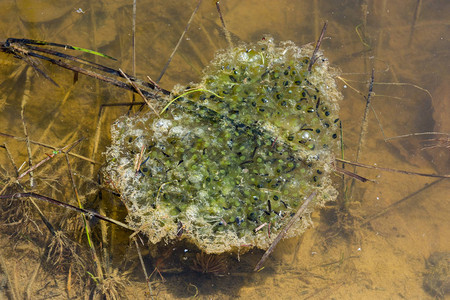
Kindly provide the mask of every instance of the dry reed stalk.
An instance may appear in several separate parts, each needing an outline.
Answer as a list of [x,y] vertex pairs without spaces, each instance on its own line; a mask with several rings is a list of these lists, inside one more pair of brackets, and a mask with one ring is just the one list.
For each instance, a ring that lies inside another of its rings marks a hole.
[[202,0],[199,0],[197,5],[194,10],[188,22],[175,47],[170,55],[168,60],[164,66],[161,72],[156,81],[157,85],[160,82],[166,71],[175,54],[179,47],[193,20],[201,4]]
[[337,158],[335,158],[336,161],[355,166],[356,167],[361,167],[369,169],[374,169],[388,172],[392,172],[399,173],[407,175],[413,175],[426,177],[439,178],[450,178],[450,174],[443,175],[424,173],[414,172],[396,169],[391,168],[387,168],[369,165],[345,160]]
[[231,40],[231,35],[225,24],[224,18],[223,18],[220,6],[219,1],[216,1],[216,6],[219,16],[219,17],[221,21],[223,30],[224,30],[225,36],[229,45],[230,49],[234,48],[233,47],[232,38]]
[[[366,103],[362,121],[361,124],[359,139],[357,147],[357,151],[355,161],[357,163],[361,154],[362,149],[362,145],[366,136],[368,127],[368,116],[370,105],[371,99],[373,94],[374,74],[374,69],[372,69],[370,82],[369,83],[369,87],[368,94],[366,98]],[[355,182],[354,178],[353,178],[350,185],[348,194],[351,197],[353,190]],[[353,173],[356,174],[356,165],[353,170]]]
[[151,284],[149,280],[150,279],[147,272],[143,258],[138,244],[136,238],[137,237],[132,237],[133,242],[134,241],[139,258],[141,265],[143,271],[145,276],[147,285],[151,299],[154,299]]
[[357,149],[356,157],[355,161],[358,162],[361,152],[363,142],[367,133],[368,125],[368,114],[373,93],[374,75],[374,69],[372,69],[371,78],[369,83],[369,87],[368,94],[366,98],[366,104],[361,125],[360,133],[359,138]]
[[[28,163],[30,167],[33,166],[32,159],[32,155],[30,141],[28,133],[27,125],[25,121],[24,110],[25,112],[25,107],[27,103],[30,98],[31,82],[30,78],[31,74],[31,68],[29,68],[26,72],[25,86],[22,98],[21,107],[21,117],[26,144],[28,157]],[[30,180],[30,186],[34,188],[34,183],[33,172],[29,172]]]
[[7,154],[8,159],[10,162],[14,170],[15,176],[16,177],[20,176],[19,175],[19,171],[11,153],[8,148],[5,142],[1,147],[4,148]]
[[[30,139],[29,142],[32,144],[41,146],[45,148],[51,149],[55,151],[59,151],[57,150],[61,148],[58,148],[58,147],[43,143],[35,141]],[[69,153],[69,155],[73,156],[86,161],[90,163],[99,165],[102,163],[93,160],[84,156],[74,153]],[[21,137],[19,137],[12,135],[6,133],[0,132],[0,136],[9,137],[7,138],[12,138],[18,141],[26,141],[26,139]]]
[[263,265],[269,256],[274,250],[277,245],[281,240],[287,233],[290,228],[294,223],[298,221],[301,216],[305,211],[307,208],[309,204],[316,195],[316,192],[312,192],[308,197],[303,203],[296,213],[289,221],[286,225],[280,232],[257,264],[254,269],[255,272],[260,271]]
[[30,168],[18,176],[17,179],[18,180],[22,179],[22,178],[28,174],[31,174],[34,170],[38,168],[51,159],[55,157],[58,153],[62,152],[64,153],[68,148],[69,150],[68,151],[80,143],[84,138],[81,138],[79,139],[71,145],[68,145],[64,147],[59,149],[60,150],[56,150],[51,154],[47,154],[47,157],[46,157],[37,163],[37,164],[30,166]]
[[382,216],[391,211],[391,210],[396,208],[401,204],[408,200],[425,191],[444,180],[444,178],[441,178],[437,180],[426,184],[421,188],[401,199],[391,204],[387,207],[376,213],[372,215],[364,217],[364,221],[360,223],[360,227],[368,224],[375,219],[376,219]]
[[119,71],[120,73],[128,82],[143,99],[145,102],[154,113],[159,117],[159,114],[153,106],[149,101],[144,95],[142,92],[142,90],[126,75],[120,68]]
[[386,140],[384,141],[389,141],[391,140],[405,138],[413,136],[433,135],[444,135],[448,137],[450,137],[450,135],[449,133],[439,132],[421,132],[417,133],[414,133],[402,135],[392,137],[384,139]]
[[91,217],[95,217],[101,220],[106,221],[112,223],[121,227],[132,231],[136,231],[137,229],[119,221],[110,218],[100,214],[92,210],[77,207],[46,196],[34,193],[35,192],[25,192],[21,193],[17,193],[5,195],[0,195],[0,199],[11,199],[13,200],[23,198],[30,197],[45,201],[52,204],[68,209],[73,210]]
[[324,35],[325,34],[328,22],[325,22],[321,31],[321,33],[316,43],[316,45],[311,57],[310,60],[308,67],[308,71],[311,72],[312,67],[315,62],[317,61],[318,57],[316,56],[319,49],[321,45]]

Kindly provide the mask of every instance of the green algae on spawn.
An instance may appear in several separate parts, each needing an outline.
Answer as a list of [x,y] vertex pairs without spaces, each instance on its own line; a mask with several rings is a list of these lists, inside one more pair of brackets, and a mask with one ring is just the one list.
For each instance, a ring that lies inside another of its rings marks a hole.
[[[112,144],[107,151],[107,166],[105,172],[119,190],[128,209],[128,221],[146,233],[152,243],[186,237],[206,253],[221,253],[251,246],[267,249],[276,236],[295,213],[308,195],[316,190],[317,194],[307,213],[338,196],[331,182],[332,165],[338,148],[339,124],[339,101],[342,96],[337,90],[334,78],[336,74],[321,54],[309,72],[308,65],[314,49],[310,46],[297,47],[291,41],[276,45],[270,37],[257,43],[220,51],[206,69],[202,81],[191,88],[176,87],[167,110],[159,116],[151,112],[133,117],[123,116],[112,125]],[[309,216],[305,216],[287,232],[288,238],[301,234],[311,222]]]

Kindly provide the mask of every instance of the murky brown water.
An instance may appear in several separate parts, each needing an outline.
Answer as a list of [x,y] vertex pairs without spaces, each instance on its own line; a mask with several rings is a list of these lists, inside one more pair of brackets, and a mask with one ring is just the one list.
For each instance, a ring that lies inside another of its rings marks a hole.
[[[253,42],[270,33],[277,41],[291,40],[300,45],[316,41],[324,21],[328,19],[328,29],[321,47],[331,64],[342,71],[340,86],[345,98],[341,105],[346,160],[355,160],[371,69],[375,69],[374,94],[367,135],[358,161],[367,164],[424,173],[450,174],[448,136],[449,131],[449,24],[450,3],[446,1],[236,1],[221,1],[222,14],[235,42]],[[450,251],[448,179],[440,180],[376,170],[358,169],[357,173],[376,182],[355,183],[348,201],[348,214],[339,213],[339,205],[332,204],[312,216],[316,225],[300,238],[284,241],[279,245],[264,269],[256,275],[248,271],[248,266],[236,267],[230,276],[216,277],[187,272],[163,275],[167,281],[154,286],[159,298],[169,299],[195,296],[207,299],[243,298],[248,299],[374,299],[417,299],[432,298],[423,290],[423,275],[427,272],[425,261],[432,253]],[[83,136],[87,139],[73,151],[92,158],[98,115],[100,104],[130,101],[130,95],[83,76],[72,89],[72,72],[45,65],[46,70],[62,88],[57,88],[34,72],[23,69],[24,63],[1,53],[0,58],[0,132],[22,137],[21,106],[26,99],[24,114],[30,139],[61,148]],[[104,52],[118,59],[116,63],[100,58],[98,62],[132,72],[132,1],[45,1],[5,0],[0,2],[0,31],[3,37],[24,37],[74,45]],[[67,282],[71,282],[69,293],[72,297],[82,297],[79,281],[67,281],[67,273],[59,272],[54,281],[50,270],[37,267],[44,248],[43,237],[49,234],[37,215],[36,220],[43,233],[31,230],[10,242],[11,226],[3,225],[1,238],[2,274],[7,274],[18,295],[29,293],[31,299],[67,298]],[[137,5],[136,32],[136,74],[143,79],[147,75],[154,79],[158,77],[196,5],[196,1],[141,1]],[[168,90],[176,83],[185,84],[197,81],[216,50],[227,47],[214,1],[203,1],[198,13],[160,84]],[[114,256],[112,260],[121,271],[132,270],[126,293],[132,298],[146,295],[145,282],[139,268],[130,266],[139,262],[137,257],[130,258],[131,262],[124,265],[120,253],[128,252],[126,232],[108,229],[108,239],[103,242]],[[38,172],[36,182],[41,193],[75,204],[65,160],[63,156]],[[102,153],[109,140],[108,127],[116,117],[126,112],[128,108],[108,108],[102,120],[100,145],[93,158],[102,163]],[[26,144],[0,135],[0,145],[7,144],[18,167],[27,159]],[[71,162],[78,173],[95,180],[96,167],[74,157]],[[7,176],[14,173],[4,148],[0,148],[1,185],[5,185]],[[82,198],[91,204],[96,198],[94,186],[77,177]],[[437,130],[448,135],[411,136],[386,142],[385,138]],[[44,159],[49,149],[32,146],[34,163]],[[121,214],[111,208],[120,205],[116,203],[103,213],[119,219]],[[1,295],[11,295],[6,283],[0,287]],[[251,265],[259,258],[259,253],[243,262]],[[54,208],[45,206],[44,214],[55,214]],[[147,257],[149,272],[153,270]],[[161,281],[155,274],[151,280]],[[31,280],[36,269],[37,278]]]

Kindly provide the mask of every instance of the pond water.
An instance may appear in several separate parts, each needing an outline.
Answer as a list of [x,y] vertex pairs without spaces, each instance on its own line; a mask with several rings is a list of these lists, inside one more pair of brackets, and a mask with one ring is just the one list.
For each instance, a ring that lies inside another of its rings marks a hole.
[[[450,173],[449,149],[450,111],[448,64],[450,60],[449,25],[450,1],[393,1],[312,1],[229,0],[220,2],[223,18],[234,43],[254,42],[269,34],[277,41],[291,40],[298,45],[316,42],[325,21],[329,23],[321,48],[331,65],[342,72],[337,83],[345,99],[340,103],[345,159],[373,166],[442,175]],[[449,180],[358,167],[355,172],[371,181],[353,183],[347,178],[338,200],[313,213],[314,226],[301,237],[282,241],[259,273],[250,271],[262,255],[259,250],[242,257],[229,256],[230,268],[225,276],[173,270],[161,261],[171,255],[170,249],[162,253],[141,246],[149,275],[158,265],[163,273],[151,275],[153,294],[164,299],[195,297],[207,299],[313,299],[396,298],[419,299],[439,297],[450,290],[448,276],[432,270],[428,257],[445,257],[440,261],[449,269],[450,236]],[[69,158],[80,198],[86,206],[116,219],[124,220],[124,209],[119,198],[106,193],[100,200],[97,191],[98,171],[105,159],[103,154],[110,141],[109,129],[114,119],[128,112],[128,107],[106,107],[99,118],[100,105],[131,101],[131,94],[81,75],[75,85],[72,72],[44,64],[40,66],[59,84],[58,88],[16,58],[0,53],[0,146],[6,145],[18,167],[24,163],[24,172],[28,160],[26,143],[5,135],[24,137],[23,117],[31,140],[61,148],[83,137],[84,141],[71,151],[100,163],[94,164],[78,157]],[[198,1],[137,1],[135,56],[134,63],[132,41],[133,6],[131,0],[95,1],[5,0],[0,3],[0,29],[3,39],[10,37],[35,39],[78,46],[99,51],[115,57],[117,61],[85,55],[81,56],[141,77],[158,78],[196,6]],[[0,238],[1,277],[9,279],[0,292],[11,297],[24,295],[34,299],[49,298],[86,297],[95,285],[92,281],[88,287],[67,266],[56,272],[40,263],[51,236],[35,209],[31,208],[32,222],[24,229],[16,229],[11,211],[2,207]],[[203,1],[159,85],[170,91],[174,85],[198,81],[215,52],[228,46],[214,1]],[[129,248],[129,231],[91,221],[96,244],[110,273],[127,275],[129,282],[119,287],[130,298],[150,297],[133,243]],[[77,205],[65,156],[57,156],[34,173],[34,192]],[[75,224],[76,214],[38,202],[49,219],[88,249],[83,227]],[[14,176],[14,169],[4,146],[0,151],[0,189],[4,193],[10,191],[9,177]],[[362,146],[358,154],[358,146],[372,69],[374,73],[373,92]],[[48,156],[52,150],[32,143],[30,150],[34,164]],[[29,176],[21,180],[26,190],[31,190]],[[335,185],[343,185],[338,173]]]

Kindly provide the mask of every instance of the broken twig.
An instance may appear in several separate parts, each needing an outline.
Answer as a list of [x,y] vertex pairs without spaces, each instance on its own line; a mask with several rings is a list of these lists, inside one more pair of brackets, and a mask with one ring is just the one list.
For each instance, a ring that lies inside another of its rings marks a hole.
[[288,223],[277,236],[273,242],[257,264],[254,269],[255,272],[260,270],[262,266],[269,256],[274,250],[277,245],[296,221],[300,218],[300,216],[304,213],[312,199],[316,196],[316,192],[312,192],[308,197],[296,213],[290,220]]
[[174,56],[180,45],[192,22],[201,4],[202,0],[199,0],[197,5],[192,14],[186,26],[177,43],[175,47],[170,55],[168,60],[164,66],[159,76],[156,81],[157,85],[160,82],[166,71]]
[[325,33],[326,31],[327,26],[327,22],[325,22],[318,40],[316,44],[315,48],[311,57],[308,67],[308,71],[310,72],[314,63],[315,63],[317,59],[316,55],[319,49]]
[[159,118],[159,114],[151,104],[147,98],[148,97],[145,97],[141,89],[119,68],[119,71],[122,76],[126,79],[131,86],[133,86],[134,90],[140,95],[149,107]]
[[28,197],[37,198],[35,199],[43,200],[56,205],[79,212],[79,213],[83,213],[111,223],[132,231],[135,231],[136,229],[128,225],[116,220],[109,218],[98,213],[92,210],[77,207],[60,201],[52,198],[31,192],[23,192],[25,193],[20,193],[5,195],[0,195],[0,199],[13,199],[11,200],[18,199]]
[[433,174],[423,173],[413,172],[395,169],[375,166],[354,162],[349,161],[337,158],[335,158],[336,161],[355,166],[370,169],[375,169],[383,171],[400,173],[403,174],[410,175],[414,175],[426,177],[441,178],[450,178],[450,174],[448,175],[443,175]]
[[231,49],[233,48],[233,44],[231,39],[231,35],[225,24],[224,18],[223,18],[220,6],[220,1],[216,1],[216,6],[222,25],[222,27],[224,31],[226,38],[230,48]]

